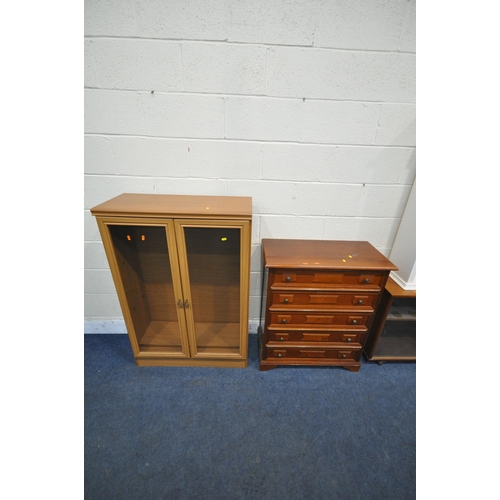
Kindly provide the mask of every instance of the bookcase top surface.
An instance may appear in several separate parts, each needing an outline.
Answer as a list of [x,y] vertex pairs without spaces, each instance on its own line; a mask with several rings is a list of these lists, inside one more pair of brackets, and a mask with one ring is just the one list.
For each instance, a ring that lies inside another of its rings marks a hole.
[[270,268],[340,269],[393,270],[397,270],[397,267],[367,241],[306,240],[284,239],[263,239],[262,242],[265,267]]
[[239,216],[247,218],[252,218],[252,197],[224,196],[173,195],[165,194],[145,194],[125,193],[89,209],[93,215],[110,216],[122,216],[169,217],[186,217]]

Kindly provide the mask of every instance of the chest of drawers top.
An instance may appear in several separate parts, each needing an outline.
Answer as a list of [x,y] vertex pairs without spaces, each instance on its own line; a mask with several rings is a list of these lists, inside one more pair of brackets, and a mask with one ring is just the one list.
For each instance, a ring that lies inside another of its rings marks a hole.
[[272,239],[263,239],[262,243],[264,263],[265,268],[276,268],[320,270],[320,269],[341,271],[346,270],[371,270],[390,271],[398,268],[367,241],[340,241],[318,240]]

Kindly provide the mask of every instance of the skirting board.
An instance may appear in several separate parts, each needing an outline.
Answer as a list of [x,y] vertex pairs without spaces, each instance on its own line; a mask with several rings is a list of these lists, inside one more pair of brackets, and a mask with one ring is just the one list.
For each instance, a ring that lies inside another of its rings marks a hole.
[[398,274],[391,271],[390,276],[403,290],[416,290],[416,282],[405,282]]
[[[127,334],[125,323],[123,320],[105,320],[101,321],[84,321],[84,334]],[[249,320],[249,334],[256,334],[259,325],[259,321],[255,320]]]

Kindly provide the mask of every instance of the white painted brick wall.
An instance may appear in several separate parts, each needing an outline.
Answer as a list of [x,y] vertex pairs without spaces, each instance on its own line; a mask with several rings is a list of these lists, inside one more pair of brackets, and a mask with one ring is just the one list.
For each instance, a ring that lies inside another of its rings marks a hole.
[[296,191],[293,209],[293,213],[300,216],[322,216],[326,217],[332,214],[340,216],[355,216],[363,187],[359,185],[324,183],[299,183],[295,185]]
[[[178,141],[170,139],[139,137],[110,137],[110,144],[112,149],[115,165],[115,170],[118,175],[139,176],[146,174],[155,177],[179,177],[183,178],[188,177],[187,172],[187,149],[185,141]],[[147,158],[148,164],[147,172],[144,168],[144,159]]]
[[125,92],[110,90],[86,89],[84,95],[85,129],[85,133],[122,134],[144,135],[146,131],[144,123],[144,116],[141,103],[141,97],[139,93],[127,91]]
[[205,40],[222,40],[226,39],[225,30],[225,0],[135,0],[137,31],[139,37],[147,38]]
[[116,39],[101,38],[92,40],[92,49],[96,73],[99,75],[98,81],[100,86],[104,88],[117,89],[168,91],[182,91],[183,87],[182,76],[181,45],[177,43],[154,40]]
[[225,102],[225,139],[240,139],[270,141],[297,141],[300,129],[303,111],[302,101],[294,99],[275,99],[267,97],[226,97]]
[[354,53],[348,99],[359,101],[372,101],[415,102],[416,98],[416,59],[414,54],[376,53]]
[[348,51],[326,50],[308,48],[274,47],[269,50],[269,68],[267,82],[267,95],[271,96],[326,99],[346,99],[351,71],[353,63],[353,53]]
[[365,184],[398,184],[402,175],[411,169],[411,172],[414,176],[414,164],[410,163],[415,159],[411,156],[412,149],[400,147],[386,148],[382,147],[354,146],[340,146],[336,148],[334,160],[334,166],[332,177],[337,182]]
[[157,93],[141,93],[143,109],[143,117],[145,124],[146,135],[164,137],[223,138],[223,98],[219,97],[188,94]]
[[[295,187],[293,183],[264,180],[255,181],[241,180],[235,181],[229,179],[226,183],[227,187],[227,194],[231,196],[245,196],[245,193],[251,193],[252,198],[253,212],[260,214],[270,214],[293,213],[293,207],[295,195]],[[279,192],[279,196],[275,195]]]
[[286,238],[309,239],[323,239],[323,235],[325,222],[326,217],[304,216],[276,215],[266,215],[260,217],[260,235],[261,239],[268,238]]
[[94,135],[86,135],[84,138],[84,153],[85,161],[84,166],[85,170],[85,174],[115,174],[116,172],[115,162],[113,152],[111,145],[111,138]]
[[229,44],[185,43],[182,50],[183,73],[184,79],[184,91],[193,92],[225,94],[264,95],[266,79],[267,49],[263,46]]
[[321,47],[369,50],[397,51],[401,43],[415,35],[415,25],[411,26],[405,22],[414,1],[400,0],[370,0],[358,2],[346,2],[342,0],[330,0],[325,2],[319,18],[315,39],[315,45]]
[[93,43],[89,40],[84,40],[84,83],[85,87],[94,87],[94,88],[99,86],[97,79],[97,74],[95,68],[94,58],[93,53]]
[[269,44],[298,46],[302,45],[309,46],[313,45],[315,27],[322,1],[318,0],[255,0],[244,2],[240,0],[226,0],[226,37],[229,42],[245,42],[257,44]]
[[378,145],[386,145],[390,146],[395,145],[415,146],[416,136],[416,109],[414,105],[400,104],[382,104],[377,131],[374,143]]
[[304,113],[300,137],[302,142],[337,144],[372,144],[380,112],[380,105],[375,103],[344,101],[329,101],[313,100],[304,102]]
[[416,173],[415,111],[416,91],[415,0],[366,0],[362,2],[344,2],[340,0],[178,0],[85,0],[84,80],[85,138],[84,226],[85,252],[85,318],[88,331],[123,330],[121,313],[95,220],[88,209],[123,192],[252,196],[253,200],[250,317],[253,326],[259,315],[262,272],[261,238],[348,239],[368,241],[388,256]]
[[101,35],[108,36],[133,37],[138,35],[135,11],[135,0],[85,0],[84,5],[84,31],[86,36]]
[[399,185],[395,186],[381,185],[364,185],[362,192],[357,215],[361,216],[370,217],[401,218],[403,214],[405,205],[410,193],[411,186]]
[[261,168],[262,146],[260,143],[251,142],[229,141],[190,141],[184,144],[187,149],[188,166],[187,171],[188,176],[194,178],[202,176],[211,179],[241,179],[256,180],[261,178]]
[[262,178],[267,180],[302,181],[324,182],[333,180],[334,158],[337,147],[333,146],[275,143],[275,144],[263,144],[262,169]]

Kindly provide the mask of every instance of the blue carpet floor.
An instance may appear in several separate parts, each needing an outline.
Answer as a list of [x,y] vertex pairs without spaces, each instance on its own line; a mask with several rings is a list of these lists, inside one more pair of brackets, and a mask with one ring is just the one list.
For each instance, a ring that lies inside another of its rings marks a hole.
[[284,500],[360,499],[403,500],[416,498],[416,363],[363,363],[358,374],[342,368],[278,368],[264,373],[258,370],[257,335],[250,335],[248,369],[232,369],[169,367],[136,367],[127,335],[85,335],[85,498],[89,500],[138,500],[142,499],[203,500],[263,499]]

